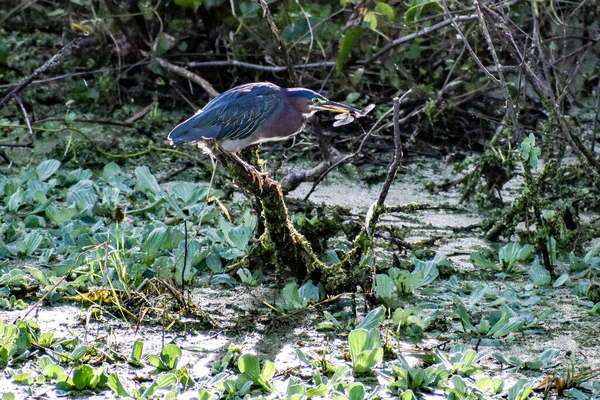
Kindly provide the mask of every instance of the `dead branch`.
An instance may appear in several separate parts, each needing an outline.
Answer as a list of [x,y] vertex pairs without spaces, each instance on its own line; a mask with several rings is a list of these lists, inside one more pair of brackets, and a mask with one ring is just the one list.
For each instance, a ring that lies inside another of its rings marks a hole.
[[154,58],[161,66],[167,70],[175,73],[185,78],[194,82],[204,89],[208,93],[210,97],[215,97],[220,94],[209,82],[197,74],[193,73],[182,67],[172,64],[164,59],[160,58]]
[[[400,106],[401,98],[397,97],[393,99],[393,109],[394,114],[393,118],[394,126],[394,152],[392,161],[388,169],[388,173],[386,179],[382,188],[375,207],[376,209],[373,215],[374,222],[375,220],[376,222],[380,214],[384,211],[383,207],[389,191],[397,173],[403,158],[403,154],[402,143],[399,120]],[[406,96],[411,91],[407,91],[402,97]]]
[[291,169],[281,182],[282,191],[285,193],[292,191],[298,187],[303,182],[313,182],[325,175],[329,168],[333,165],[339,165],[343,160],[347,160],[347,155],[338,151],[334,148],[330,148],[329,151],[334,154],[326,160],[324,160],[315,167],[308,170],[299,170]]
[[[288,66],[269,66],[233,60],[228,60],[224,61],[191,62],[190,62],[185,65],[190,68],[194,67],[198,68],[205,67],[212,67],[227,66],[251,69],[266,72],[283,72],[288,70]],[[294,69],[326,68],[335,67],[336,63],[333,61],[329,62],[323,62],[303,64],[293,65]]]

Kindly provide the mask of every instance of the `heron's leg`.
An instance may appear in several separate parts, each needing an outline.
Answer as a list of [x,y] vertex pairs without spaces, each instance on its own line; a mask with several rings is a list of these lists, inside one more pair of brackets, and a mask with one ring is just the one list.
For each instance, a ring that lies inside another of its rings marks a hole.
[[252,176],[253,180],[258,180],[259,188],[262,192],[263,179],[262,176],[263,174],[259,172],[256,168],[241,158],[237,153],[233,152],[231,154],[233,158],[245,168],[248,173]]
[[242,159],[236,152],[230,153],[246,170],[254,179],[258,179],[259,187],[262,192],[263,181],[271,186],[275,186],[278,192],[282,195],[282,191],[280,186],[278,182],[270,177],[267,173],[259,172],[254,166],[247,162]]

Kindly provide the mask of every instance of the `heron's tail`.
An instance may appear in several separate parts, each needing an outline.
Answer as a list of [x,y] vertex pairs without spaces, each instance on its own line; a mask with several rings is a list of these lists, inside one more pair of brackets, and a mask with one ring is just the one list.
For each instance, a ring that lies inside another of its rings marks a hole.
[[198,142],[204,139],[215,139],[219,132],[219,127],[214,126],[203,128],[197,128],[198,122],[197,117],[198,119],[199,114],[197,114],[177,126],[169,133],[168,138],[172,145],[178,145],[191,142]]

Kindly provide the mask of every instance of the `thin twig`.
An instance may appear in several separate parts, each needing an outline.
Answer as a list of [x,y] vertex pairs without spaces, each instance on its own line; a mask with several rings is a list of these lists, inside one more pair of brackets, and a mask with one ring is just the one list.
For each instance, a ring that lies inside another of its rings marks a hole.
[[598,121],[600,114],[600,75],[599,75],[597,84],[596,89],[597,94],[596,95],[596,111],[597,109],[595,116],[594,121],[591,138],[591,144],[590,148],[592,152],[595,152],[596,134],[598,125]]
[[[304,198],[303,200],[306,201],[326,176],[339,165],[345,163],[361,154],[364,147],[369,137],[380,132],[383,128],[387,129],[390,125],[387,124],[381,127],[377,128],[380,123],[393,112],[393,108],[391,108],[384,113],[364,136],[361,141],[357,150],[356,151],[337,160],[332,160],[332,164],[320,175]],[[415,110],[401,119],[399,122],[401,124],[417,115],[425,110],[425,106]],[[404,98],[410,91],[410,90],[401,97]]]
[[[186,63],[186,66],[190,68],[197,67],[199,68],[204,67],[211,67],[228,66],[252,69],[267,72],[283,72],[288,70],[288,66],[270,66],[245,62],[234,60],[225,60],[221,61],[193,62]],[[336,62],[332,61],[330,62],[323,62],[293,65],[295,69],[325,68],[335,67]]]
[[[399,115],[401,99],[397,97],[393,99],[393,107],[394,113],[393,117],[394,127],[394,150],[393,159],[389,167],[387,176],[377,201],[377,206],[382,207],[383,206],[392,183],[395,177],[403,157],[401,134],[399,122]],[[410,92],[409,90],[403,97]]]
[[0,147],[17,148],[32,148],[34,147],[34,143],[33,142],[21,143],[4,143],[0,142]]
[[[402,44],[413,40],[418,37],[426,35],[432,32],[440,29],[451,24],[453,22],[450,20],[444,20],[444,21],[426,28],[424,28],[416,32],[399,38],[389,43],[376,53],[367,61],[364,63],[368,65],[388,52],[389,50]],[[453,21],[468,21],[477,19],[477,15],[467,15],[465,16],[460,16],[456,17]]]
[[77,46],[82,39],[80,36],[72,41],[62,48],[53,56],[40,67],[37,69],[27,78],[15,88],[6,95],[0,102],[0,109],[12,98],[17,95],[37,77],[41,74],[47,69],[56,63],[67,53],[72,49]]
[[[134,122],[122,122],[110,120],[98,120],[74,119],[68,123],[85,123],[103,125],[110,125],[115,126],[130,127],[134,126]],[[64,118],[54,117],[50,117],[39,120],[33,122],[32,125],[38,125],[42,124],[46,122],[51,122],[55,121],[64,123],[68,122]]]
[[[513,127],[513,132],[520,141],[521,137],[521,131],[516,112],[514,102],[508,88],[503,71],[502,66],[499,60],[484,17],[480,7],[478,0],[474,0],[474,4],[477,11],[477,15],[480,23],[482,31],[488,45],[488,47],[495,65],[497,69],[498,79],[490,74],[492,80],[502,87],[507,104],[509,115],[510,115]],[[479,63],[476,55],[472,53],[473,58]],[[465,37],[465,43],[468,49],[470,48]],[[482,66],[484,68],[487,75],[490,72]],[[445,0],[441,0],[445,3]]]
[[[446,0],[442,0],[442,4],[445,12],[451,23],[458,34],[460,38],[464,43],[471,57],[484,73],[488,78],[498,85],[500,85],[500,80],[490,73],[483,64],[474,51],[469,43],[467,38],[462,31],[458,24],[450,13],[446,3]],[[479,17],[480,11],[477,15],[481,22],[480,15]]]
[[[299,0],[295,0],[303,15],[306,21],[307,25],[309,29],[310,37],[310,41],[305,60],[305,64],[308,64],[309,59],[312,52],[314,41],[314,35],[313,28],[311,24],[310,19],[308,15],[302,6]],[[301,75],[298,83],[301,83],[302,77]]]
[[[110,67],[89,71],[84,71],[65,74],[50,78],[34,80],[30,83],[31,85],[47,83],[68,78],[79,76],[92,75],[105,72],[120,71],[118,70],[130,68],[148,64],[152,61],[145,60],[132,64],[125,65],[120,68],[116,67]],[[12,83],[10,84],[0,85],[0,89],[8,89],[16,87],[20,85],[19,83]]]
[[20,107],[22,111],[27,126],[30,134],[30,142],[34,142],[35,135],[33,131],[30,119],[27,111],[21,98],[17,93],[13,94],[13,98],[16,100]]
[[276,42],[276,47],[278,51],[282,54],[283,58],[288,70],[288,73],[293,84],[295,85],[299,85],[299,80],[295,70],[295,68],[289,53],[286,46],[276,25],[274,21],[268,5],[265,0],[252,0],[255,2],[261,7],[263,11],[263,15],[266,23],[270,29],[273,36]]
[[378,198],[376,202],[371,205],[365,219],[365,231],[368,237],[372,240],[372,236],[371,232],[375,230],[375,227],[380,217],[385,211],[385,201],[389,192],[389,190],[395,178],[403,158],[402,141],[401,136],[399,115],[400,113],[400,102],[410,93],[410,89],[401,98],[395,97],[393,101],[394,143],[394,150],[393,157],[390,163],[385,181],[383,185]]
[[187,308],[185,302],[185,273],[187,265],[188,255],[188,238],[187,219],[184,219],[184,254],[182,271],[181,276],[181,292],[182,292],[181,296],[183,300],[184,304],[184,308]]

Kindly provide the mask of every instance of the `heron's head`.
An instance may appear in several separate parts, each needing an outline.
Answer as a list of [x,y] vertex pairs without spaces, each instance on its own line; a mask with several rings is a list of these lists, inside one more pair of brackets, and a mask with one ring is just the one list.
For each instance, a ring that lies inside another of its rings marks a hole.
[[348,114],[358,116],[362,115],[360,110],[341,103],[331,101],[320,94],[312,90],[303,88],[293,88],[287,90],[287,96],[289,96],[293,105],[299,108],[303,115],[309,117],[318,111],[331,111],[331,112]]

